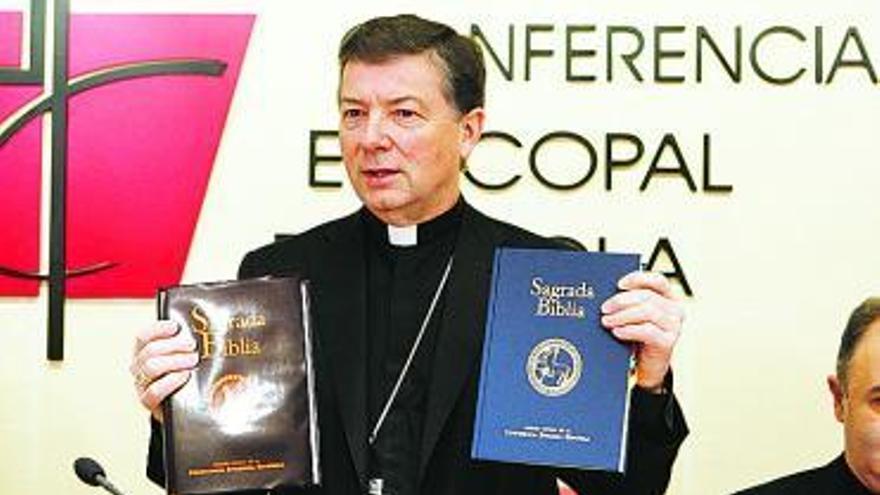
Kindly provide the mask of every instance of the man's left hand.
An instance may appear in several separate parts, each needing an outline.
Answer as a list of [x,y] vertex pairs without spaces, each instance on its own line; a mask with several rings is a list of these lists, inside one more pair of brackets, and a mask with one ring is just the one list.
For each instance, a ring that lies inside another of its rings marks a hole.
[[669,370],[673,349],[680,335],[684,316],[682,305],[674,295],[670,283],[662,274],[650,272],[632,272],[619,280],[618,287],[623,291],[607,299],[600,308],[603,314],[602,323],[618,339],[636,344],[636,373],[638,386],[654,393],[664,393],[663,385],[665,377]]

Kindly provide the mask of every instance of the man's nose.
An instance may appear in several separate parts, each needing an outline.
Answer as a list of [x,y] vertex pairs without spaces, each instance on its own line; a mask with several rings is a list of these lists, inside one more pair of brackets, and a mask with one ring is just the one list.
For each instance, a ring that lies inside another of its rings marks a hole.
[[388,133],[388,122],[380,113],[374,112],[369,117],[363,137],[363,146],[370,148],[382,149],[390,146],[390,137]]

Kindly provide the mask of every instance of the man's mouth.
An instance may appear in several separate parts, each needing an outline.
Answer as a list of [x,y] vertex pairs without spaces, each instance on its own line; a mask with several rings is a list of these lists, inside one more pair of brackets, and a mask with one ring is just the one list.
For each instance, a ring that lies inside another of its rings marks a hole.
[[394,175],[400,172],[395,169],[387,169],[383,168],[381,169],[374,169],[362,170],[362,174],[369,180],[380,180]]

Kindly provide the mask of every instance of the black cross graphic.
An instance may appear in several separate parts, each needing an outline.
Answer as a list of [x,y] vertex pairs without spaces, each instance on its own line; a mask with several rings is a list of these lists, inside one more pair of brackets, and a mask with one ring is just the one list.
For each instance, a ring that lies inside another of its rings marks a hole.
[[[64,360],[64,313],[65,287],[67,278],[92,274],[111,268],[117,264],[109,261],[69,270],[66,263],[66,210],[68,114],[68,102],[71,97],[84,91],[119,81],[143,77],[177,75],[197,75],[220,78],[228,65],[220,60],[196,59],[144,61],[101,69],[79,77],[74,84],[69,81],[68,65],[69,59],[69,0],[54,0],[53,29],[54,38],[53,47],[52,93],[40,97],[30,109],[11,120],[0,123],[0,149],[19,130],[34,118],[46,112],[52,112],[51,143],[51,169],[49,247],[49,274],[32,273],[0,264],[0,276],[46,281],[48,288],[47,359],[54,361]],[[0,85],[45,85],[44,64],[47,0],[30,0],[30,62],[28,70],[0,67]]]

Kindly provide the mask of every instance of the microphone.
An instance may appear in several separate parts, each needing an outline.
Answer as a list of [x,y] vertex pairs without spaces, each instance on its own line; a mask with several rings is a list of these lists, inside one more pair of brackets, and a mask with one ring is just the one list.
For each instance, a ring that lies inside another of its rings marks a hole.
[[108,481],[104,469],[93,459],[86,457],[82,457],[75,460],[74,465],[75,472],[79,479],[85,483],[94,486],[100,486],[114,495],[125,495]]

